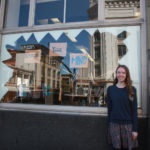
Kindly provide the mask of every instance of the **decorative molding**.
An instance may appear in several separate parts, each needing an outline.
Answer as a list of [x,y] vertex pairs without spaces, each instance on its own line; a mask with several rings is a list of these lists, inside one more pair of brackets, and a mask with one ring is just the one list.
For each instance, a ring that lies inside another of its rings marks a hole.
[[128,1],[127,0],[121,1],[111,1],[113,0],[110,1],[106,0],[105,3],[105,8],[122,8],[126,7],[124,8],[128,7],[126,8],[131,7],[135,7],[139,8],[140,6],[140,0],[135,0],[137,1],[134,0],[130,1],[132,0]]

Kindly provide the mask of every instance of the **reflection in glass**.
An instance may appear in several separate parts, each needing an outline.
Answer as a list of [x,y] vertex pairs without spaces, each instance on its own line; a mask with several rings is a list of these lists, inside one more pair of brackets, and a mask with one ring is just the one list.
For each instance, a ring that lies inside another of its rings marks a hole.
[[124,56],[126,54],[127,50],[127,49],[124,43],[123,44],[123,40],[128,36],[128,33],[125,31],[121,32],[121,33],[117,35],[118,41],[118,52],[119,58],[123,58],[121,57]]
[[[36,44],[32,46],[27,45],[27,46],[24,45],[23,47],[29,48],[33,48],[35,49],[31,49],[25,50],[27,49],[14,50],[8,49],[9,53],[11,54],[12,58],[3,62],[6,64],[14,70],[13,75],[9,81],[6,85],[9,91],[4,97],[4,102],[24,102],[41,103],[45,103],[47,102],[45,98],[50,95],[50,88],[53,89],[56,87],[55,82],[61,82],[60,77],[56,79],[56,72],[60,72],[60,70],[61,58],[57,59],[57,57],[53,57],[52,59],[54,63],[58,65],[54,67],[49,61],[50,57],[48,54],[49,53],[49,49],[41,45]],[[53,76],[53,83],[51,86],[51,82],[50,71],[52,69],[54,73]],[[45,70],[49,70],[48,73],[48,77]],[[60,85],[62,84],[57,84]],[[58,89],[60,88],[59,86]]]
[[43,0],[45,1],[40,0],[36,0],[35,18],[35,25],[51,24],[62,23],[63,21],[64,4],[64,0]]
[[28,25],[29,11],[29,5],[30,1],[28,0],[7,0],[6,3],[7,4],[5,14],[6,14],[5,17],[5,21],[4,26],[5,28],[14,27],[19,27],[26,26]]
[[105,18],[108,19],[126,18],[139,18],[140,16],[140,0],[105,0]]
[[[22,35],[14,41],[15,45],[11,45],[7,44],[8,38],[5,45],[5,46],[12,57],[10,59],[3,61],[6,65],[13,69],[13,75],[5,85],[7,87],[8,91],[1,100],[2,102],[21,103],[29,103],[69,105],[86,106],[106,106],[106,90],[109,85],[112,84],[114,78],[115,70],[118,65],[119,61],[124,59],[129,51],[124,42],[130,34],[126,31],[119,32],[116,36],[109,32],[101,32],[97,29],[95,29],[93,34],[89,34],[89,32],[85,30],[81,30],[81,31],[75,38],[76,42],[71,40],[71,32],[68,31],[69,37],[63,31],[57,41],[53,38],[50,32],[47,32],[43,38],[42,38],[39,43],[36,39],[37,34],[33,34],[26,40],[24,39],[24,35]],[[72,30],[75,32],[77,30]],[[137,61],[135,59],[135,64]]]
[[98,12],[98,1],[96,0],[81,0],[83,1],[79,0],[67,0],[66,9],[66,22],[78,22],[82,21],[97,20]]

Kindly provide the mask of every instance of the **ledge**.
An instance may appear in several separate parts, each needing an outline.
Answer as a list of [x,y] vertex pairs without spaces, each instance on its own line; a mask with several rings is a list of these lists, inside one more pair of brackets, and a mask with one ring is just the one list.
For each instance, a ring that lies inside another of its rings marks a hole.
[[49,25],[51,24],[43,25],[37,25],[29,27],[24,27],[8,28],[0,30],[0,34],[9,34],[24,33],[31,32],[48,31],[60,30],[77,29],[93,28],[108,27],[112,27],[125,26],[129,26],[142,25],[140,24],[144,23],[144,19],[142,18],[124,18],[122,19],[109,19],[101,21],[90,21],[80,22],[59,24]]
[[[55,105],[51,105],[31,104],[27,104],[9,103],[0,103],[0,110],[11,111],[29,112],[40,113],[60,114],[73,115],[85,115],[90,116],[88,115],[97,116],[107,116],[107,108],[105,107],[98,107],[80,106],[73,106]],[[138,108],[138,118],[147,118],[147,115],[143,115],[142,113],[142,109],[140,108]]]
[[96,107],[80,106],[71,106],[55,105],[48,105],[32,104],[24,104],[4,103],[0,103],[0,110],[18,111],[32,112],[43,113],[50,113],[59,114],[76,115],[94,115],[103,116],[107,116],[107,108],[105,107]]

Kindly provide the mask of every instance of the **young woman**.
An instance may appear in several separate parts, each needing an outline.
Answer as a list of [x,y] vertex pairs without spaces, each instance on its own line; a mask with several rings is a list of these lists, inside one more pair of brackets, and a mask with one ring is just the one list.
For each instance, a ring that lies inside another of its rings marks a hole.
[[109,129],[108,127],[109,139],[109,143],[112,144],[113,148],[117,150],[125,149],[127,150],[131,150],[134,148],[138,147],[138,143],[137,139],[138,135],[137,128],[138,128],[137,117],[137,102],[136,89],[132,86],[132,82],[130,76],[129,69],[124,65],[119,65],[116,70],[116,77],[113,85],[108,87],[107,92],[107,97],[108,115]]

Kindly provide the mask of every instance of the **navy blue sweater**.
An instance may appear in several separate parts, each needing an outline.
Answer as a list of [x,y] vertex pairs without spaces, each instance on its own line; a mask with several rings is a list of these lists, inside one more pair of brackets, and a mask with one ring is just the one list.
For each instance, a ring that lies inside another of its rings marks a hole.
[[110,122],[122,124],[132,124],[133,126],[133,131],[137,132],[138,125],[137,120],[137,101],[136,90],[133,86],[134,96],[134,97],[133,101],[129,99],[129,95],[126,87],[122,88],[119,88],[115,85],[111,85],[113,86],[109,86],[107,90],[107,98],[108,116],[108,121]]

